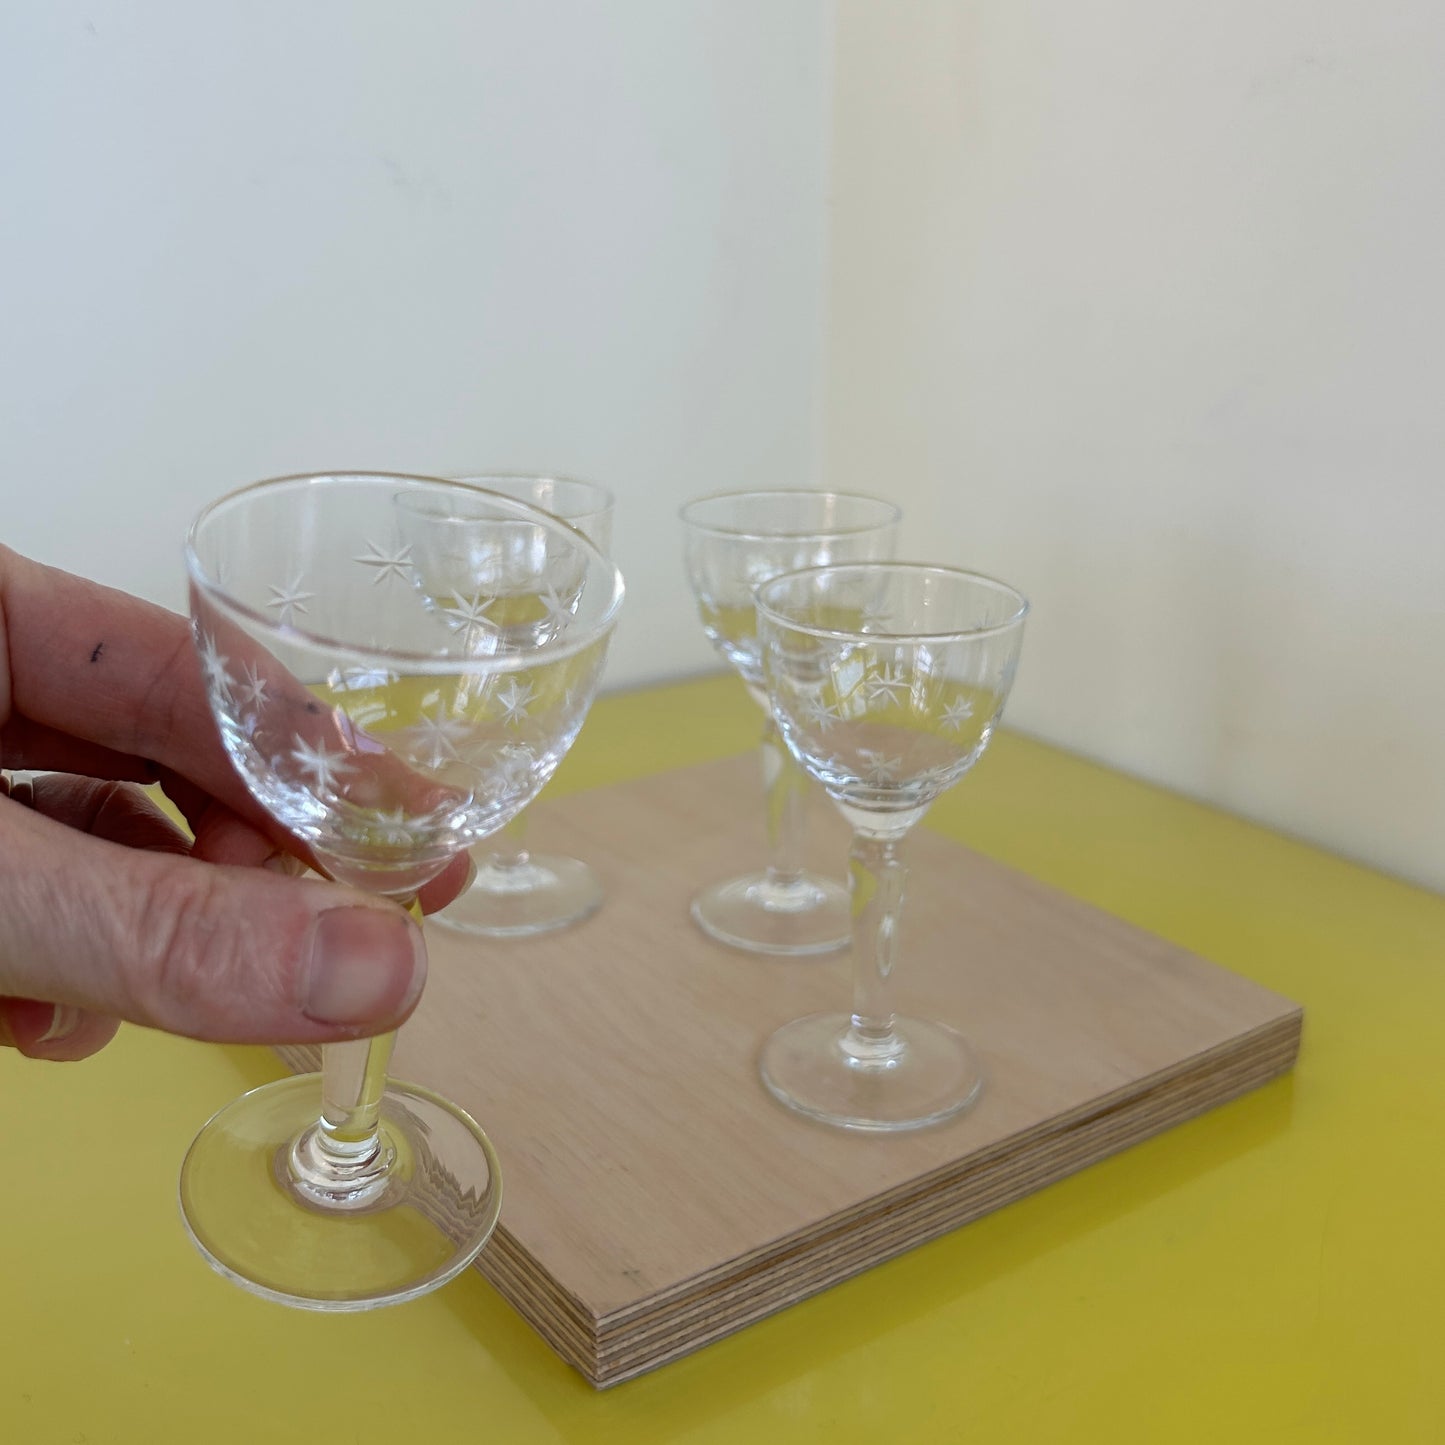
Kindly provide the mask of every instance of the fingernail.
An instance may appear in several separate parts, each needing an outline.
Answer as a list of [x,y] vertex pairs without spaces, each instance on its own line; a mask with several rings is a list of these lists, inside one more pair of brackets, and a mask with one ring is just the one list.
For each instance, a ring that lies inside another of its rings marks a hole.
[[288,877],[300,877],[307,872],[307,865],[300,859],[289,853],[279,851],[264,860],[261,866],[269,871]]
[[36,1040],[36,1044],[46,1044],[62,1041],[75,1033],[81,1022],[81,1012],[72,1006],[57,1004],[54,1008],[49,1026]]
[[320,915],[314,928],[303,1012],[314,1021],[342,1025],[384,1024],[403,1015],[419,993],[425,977],[425,947],[420,929],[404,914],[356,906],[330,909]]

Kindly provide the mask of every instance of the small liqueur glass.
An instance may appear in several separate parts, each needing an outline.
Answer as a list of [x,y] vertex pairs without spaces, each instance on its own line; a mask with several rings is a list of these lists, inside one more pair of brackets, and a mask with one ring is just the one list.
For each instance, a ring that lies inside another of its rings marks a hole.
[[851,1130],[899,1131],[938,1123],[975,1103],[983,1087],[982,1071],[964,1038],[942,1022],[896,1015],[893,1002],[906,871],[901,843],[938,796],[962,778],[982,755],[998,724],[1016,672],[1028,604],[1015,588],[959,569],[905,563],[815,568],[779,577],[760,588],[757,601],[764,676],[781,735],[794,758],[818,780],[854,830],[849,869],[853,940],[854,991],[852,1012],[820,1013],[785,1024],[765,1043],[759,1061],[763,1083],[780,1102],[812,1118]]
[[[505,825],[541,788],[577,735],[596,687],[622,596],[621,578],[602,552],[576,531],[537,509],[451,481],[365,473],[286,477],[241,489],[204,508],[190,530],[186,550],[193,628],[210,704],[228,756],[254,797],[332,879],[394,900],[417,916],[416,892],[457,854]],[[386,1079],[395,1034],[325,1046],[322,1071],[254,1089],[216,1114],[195,1139],[182,1166],[179,1202],[192,1239],[215,1269],[261,1297],[320,1310],[358,1310],[416,1297],[450,1279],[474,1259],[496,1224],[502,1187],[496,1157],[484,1133],[465,1111],[421,1087]]]
[[707,935],[740,950],[775,955],[812,955],[845,949],[850,939],[847,891],[840,882],[805,869],[807,779],[780,742],[765,688],[757,629],[756,588],[779,574],[818,565],[885,560],[893,555],[900,512],[892,503],[870,496],[815,490],[755,490],[702,497],[682,508],[687,571],[707,637],[739,674],[767,718],[761,743],[768,847],[766,867],[705,886],[691,902],[692,918]]
[[[471,850],[476,873],[470,886],[446,908],[431,916],[431,921],[459,932],[490,938],[524,937],[557,929],[585,920],[602,904],[602,884],[588,863],[564,854],[530,852],[525,845],[529,814],[523,811],[484,847]],[[610,490],[590,481],[566,477],[501,474],[464,477],[467,483],[535,506],[561,519],[588,537],[601,552],[610,555],[614,499]]]

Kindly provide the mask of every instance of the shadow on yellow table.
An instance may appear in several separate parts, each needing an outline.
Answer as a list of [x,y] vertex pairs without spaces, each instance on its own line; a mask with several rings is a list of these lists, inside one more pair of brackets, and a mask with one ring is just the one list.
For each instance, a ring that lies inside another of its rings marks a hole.
[[[556,1359],[476,1273],[411,1306],[340,1318],[294,1312],[253,1299],[210,1273],[187,1244],[175,1206],[175,1173],[190,1137],[215,1107],[284,1070],[266,1049],[218,1049],[128,1028],[104,1055],[78,1066],[44,1066],[0,1055],[5,1182],[0,1206],[5,1342],[0,1354],[0,1440],[25,1445],[190,1441],[857,1441],[1437,1441],[1444,1421],[1445,1259],[1437,1220],[1445,1185],[1445,1072],[1437,1039],[1445,1006],[1445,900],[1010,734],[933,814],[932,826],[1304,1002],[1306,1039],[1297,1073],[649,1376],[599,1395]],[[564,791],[743,750],[757,732],[757,714],[730,676],[602,700],[553,787]]]

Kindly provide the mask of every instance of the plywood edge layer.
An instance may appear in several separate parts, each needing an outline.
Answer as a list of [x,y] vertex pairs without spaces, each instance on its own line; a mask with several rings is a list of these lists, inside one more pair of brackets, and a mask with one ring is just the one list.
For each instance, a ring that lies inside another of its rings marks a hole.
[[[763,1249],[720,1263],[716,1268],[655,1292],[644,1299],[599,1316],[601,1332],[626,1326],[641,1316],[676,1306],[689,1296],[710,1291],[715,1281],[769,1268],[816,1238],[820,1226],[837,1233],[852,1229],[869,1219],[915,1206],[917,1201],[942,1191],[954,1191],[970,1178],[987,1179],[993,1172],[1009,1169],[1011,1161],[1049,1150],[1055,1141],[1089,1127],[1094,1121],[1121,1112],[1131,1119],[1148,1112],[1151,1101],[1201,1079],[1206,1089],[1211,1078],[1248,1065],[1252,1059],[1283,1050],[1288,1068],[1298,1054],[1303,1012],[1295,1006],[1285,1014],[1145,1078],[1133,1082],[987,1148],[955,1160],[792,1235],[771,1242]],[[858,1139],[859,1148],[869,1147],[867,1139]]]
[[937,1207],[909,1221],[911,1227],[868,1241],[865,1247],[843,1250],[810,1270],[802,1260],[797,1270],[774,1290],[740,1294],[737,1308],[716,1317],[704,1310],[705,1325],[651,1341],[650,1346],[635,1353],[618,1340],[600,1341],[592,1367],[582,1370],[594,1384],[604,1388],[656,1368],[927,1242],[1097,1162],[1249,1092],[1290,1071],[1296,1052],[1285,1049],[1233,1074],[1180,1098],[1175,1108],[1160,1111],[1131,1129],[1128,1115],[1100,1116],[1077,1132],[1071,1148],[1043,1164],[1017,1187],[989,1196],[939,1201]]

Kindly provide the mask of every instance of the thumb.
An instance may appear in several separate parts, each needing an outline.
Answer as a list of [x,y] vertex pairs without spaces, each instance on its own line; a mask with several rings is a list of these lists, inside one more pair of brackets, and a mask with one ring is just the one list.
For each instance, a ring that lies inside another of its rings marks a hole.
[[320,1042],[369,1035],[397,1026],[417,1003],[427,970],[421,929],[396,905],[326,881],[288,879],[260,869],[219,866],[182,856],[133,849],[90,836],[22,808],[4,807],[0,820],[0,995],[43,1000],[211,1041],[280,1043]]

